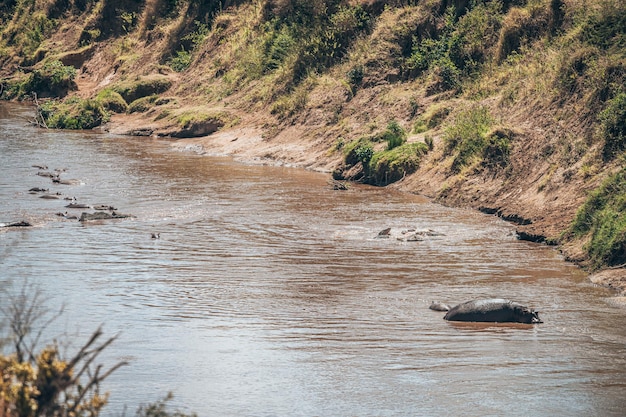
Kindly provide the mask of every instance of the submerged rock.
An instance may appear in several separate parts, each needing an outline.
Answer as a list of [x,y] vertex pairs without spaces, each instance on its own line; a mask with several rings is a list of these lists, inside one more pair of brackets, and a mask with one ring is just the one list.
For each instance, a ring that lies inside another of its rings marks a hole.
[[0,227],[31,227],[32,225],[31,223],[22,220],[22,221],[6,223],[0,223]]

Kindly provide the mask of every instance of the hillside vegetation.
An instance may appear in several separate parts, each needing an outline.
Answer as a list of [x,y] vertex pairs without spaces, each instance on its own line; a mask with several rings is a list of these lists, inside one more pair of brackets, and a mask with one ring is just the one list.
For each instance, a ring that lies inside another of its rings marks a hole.
[[[332,171],[336,180],[353,180],[426,194],[445,204],[473,207],[517,223],[520,238],[559,244],[569,258],[593,269],[626,265],[626,4],[621,0],[225,0],[208,2],[188,0],[14,0],[1,3],[0,71],[3,99],[52,98],[40,106],[41,125],[63,128],[105,128],[115,132],[197,138],[205,147]],[[219,132],[238,132],[226,149]]]

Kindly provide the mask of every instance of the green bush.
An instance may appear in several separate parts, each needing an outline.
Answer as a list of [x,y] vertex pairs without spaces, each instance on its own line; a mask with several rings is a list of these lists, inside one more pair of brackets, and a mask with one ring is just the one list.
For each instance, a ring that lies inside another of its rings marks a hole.
[[357,87],[362,83],[364,75],[364,69],[362,65],[356,65],[349,70],[346,75],[347,75],[348,83],[353,90]]
[[131,103],[140,98],[162,93],[168,90],[172,84],[171,80],[167,76],[153,75],[154,76],[142,77],[138,77],[137,79],[121,82],[112,86],[112,90],[120,94],[127,103]]
[[399,125],[397,121],[393,120],[388,123],[386,130],[380,134],[377,138],[378,140],[387,142],[387,150],[393,149],[405,143],[407,138],[407,132]]
[[477,155],[481,155],[484,150],[487,143],[485,137],[489,130],[493,122],[488,109],[482,106],[472,106],[458,114],[453,124],[447,127],[444,134],[444,140],[447,152],[455,154],[452,166],[453,171],[458,171],[464,166],[468,165]]
[[191,52],[184,50],[186,49],[182,49],[177,51],[175,56],[170,59],[167,64],[176,72],[182,72],[186,70],[191,64],[192,60],[192,56]]
[[360,162],[365,166],[369,163],[374,153],[373,145],[369,138],[361,138],[344,146],[345,160],[348,165],[355,165]]
[[579,210],[570,229],[570,235],[577,237],[582,237],[590,235],[589,243],[584,247],[591,262],[592,267],[596,268],[619,265],[626,263],[626,169],[622,169],[620,172],[607,178],[601,186],[591,194],[585,203]]
[[606,1],[600,2],[601,7],[594,10],[589,10],[586,16],[580,32],[582,40],[590,44],[605,49],[613,48],[617,49],[626,47],[626,5],[623,1],[618,0],[614,1]]
[[510,163],[509,156],[510,158],[511,140],[513,136],[513,132],[507,129],[499,128],[490,133],[485,140],[483,152],[483,166],[490,169],[506,168]]
[[167,65],[177,72],[182,72],[189,68],[193,59],[193,52],[204,42],[210,31],[208,25],[199,21],[194,21],[195,29],[191,32],[181,38],[180,50],[176,51],[174,55],[167,61]]
[[140,113],[145,112],[152,108],[159,97],[156,95],[150,95],[152,96],[143,97],[136,100],[129,104],[127,109],[127,113]]
[[606,161],[613,158],[617,154],[626,150],[626,93],[621,93],[608,102],[607,106],[600,114],[600,129],[605,142],[603,150],[603,155]]
[[417,143],[406,143],[389,150],[375,152],[370,159],[367,169],[367,182],[376,185],[386,185],[401,179],[406,175],[415,172],[419,167],[422,156],[428,152],[428,148],[426,144],[419,142]]
[[340,6],[332,13],[333,6],[329,4],[331,13],[327,13],[327,20],[319,16],[319,21],[313,26],[309,26],[309,30],[304,31],[298,38],[301,42],[293,70],[294,82],[298,83],[305,78],[311,72],[320,72],[339,62],[346,54],[350,45],[357,39],[358,35],[369,28],[370,16],[361,5],[349,6]]
[[264,48],[265,52],[263,60],[263,72],[266,73],[273,71],[279,68],[294,49],[296,45],[296,42],[288,27],[284,27],[278,31],[270,31],[268,37],[265,42]]
[[442,29],[437,33],[431,36],[414,36],[412,51],[405,63],[410,74],[417,76],[429,70],[434,77],[434,82],[430,88],[431,92],[454,90],[460,88],[463,77],[472,76],[485,61],[489,49],[494,45],[497,38],[496,33],[499,27],[501,18],[500,9],[502,5],[498,2],[491,2],[487,5],[479,4],[458,20],[455,7],[449,7],[445,14]]
[[110,89],[104,89],[99,92],[96,97],[95,100],[102,104],[102,105],[106,110],[117,113],[124,113],[128,109],[128,105],[125,101],[120,94]]
[[25,77],[19,81],[12,83],[7,94],[8,98],[20,98],[34,93],[41,97],[64,97],[69,91],[76,90],[77,86],[74,80],[77,72],[75,68],[71,66],[65,66],[60,61],[56,60],[45,63],[41,68],[35,69]]
[[86,100],[78,98],[74,98],[64,101],[66,102],[50,101],[46,102],[40,106],[39,111],[44,120],[47,127],[61,129],[75,129],[79,130],[86,129],[91,129],[100,125],[109,120],[109,115],[100,102],[96,100]]

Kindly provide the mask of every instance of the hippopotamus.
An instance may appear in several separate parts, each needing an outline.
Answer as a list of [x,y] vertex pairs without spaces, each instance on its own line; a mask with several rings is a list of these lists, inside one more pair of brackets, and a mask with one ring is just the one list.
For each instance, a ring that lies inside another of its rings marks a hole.
[[537,311],[512,301],[504,299],[480,299],[466,302],[458,305],[450,309],[444,317],[445,320],[454,321],[477,322],[514,322],[531,324],[538,323],[542,323]]
[[71,203],[65,206],[66,208],[83,209],[90,208],[92,207],[86,204],[76,203]]
[[118,219],[128,218],[133,217],[130,215],[118,213],[114,211],[110,213],[101,211],[97,211],[93,213],[83,212],[78,220],[81,222],[97,220]]
[[448,311],[451,309],[450,308],[447,304],[433,301],[429,307],[429,309],[436,311]]

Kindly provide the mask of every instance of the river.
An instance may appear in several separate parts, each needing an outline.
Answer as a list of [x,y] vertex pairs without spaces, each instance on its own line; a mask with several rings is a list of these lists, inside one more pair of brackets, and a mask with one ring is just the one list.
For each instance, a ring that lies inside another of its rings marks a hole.
[[[101,358],[107,366],[124,359],[130,362],[105,381],[103,388],[111,393],[105,415],[133,414],[138,405],[152,402],[173,391],[172,407],[204,416],[623,416],[626,409],[626,313],[607,302],[611,293],[590,283],[583,272],[564,261],[554,248],[517,240],[512,226],[494,217],[472,211],[442,207],[421,197],[381,188],[354,185],[347,191],[334,191],[327,183],[328,175],[291,168],[238,163],[227,157],[212,157],[173,150],[169,141],[94,133],[38,130],[24,121],[33,112],[30,107],[0,103],[0,222],[28,220],[33,228],[0,228],[0,284],[12,291],[26,281],[40,287],[52,311],[65,304],[65,312],[45,334],[78,345],[101,324],[106,336],[120,335]],[[539,310],[543,325],[457,324],[442,320],[443,313],[427,309],[432,299],[454,304],[480,297],[506,297]],[[81,203],[111,205],[134,218],[82,223],[55,215],[60,212],[79,215],[83,210],[64,208],[69,201],[44,199],[27,191],[32,187],[48,188]],[[60,178],[80,180],[74,185],[52,184],[51,180],[37,175],[37,163],[64,170]],[[380,230],[430,230],[415,241],[376,238]]]

